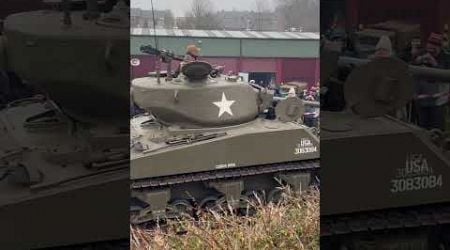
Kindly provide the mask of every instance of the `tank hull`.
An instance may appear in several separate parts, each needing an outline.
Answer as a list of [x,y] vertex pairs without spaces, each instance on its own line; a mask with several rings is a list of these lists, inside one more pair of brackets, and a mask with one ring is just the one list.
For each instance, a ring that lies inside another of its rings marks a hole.
[[76,131],[71,131],[72,123],[61,113],[53,102],[39,98],[28,98],[9,103],[6,108],[0,110],[0,191],[1,195],[0,204],[0,231],[2,247],[6,249],[29,249],[70,245],[129,238],[128,226],[129,171],[127,146],[124,153],[119,153],[120,157],[112,161],[105,155],[105,151],[116,151],[126,145],[129,138],[127,134],[107,133],[80,128]]
[[[293,123],[283,123],[270,121],[258,120],[257,121],[239,126],[219,129],[225,133],[223,136],[209,140],[190,145],[175,146],[148,153],[136,153],[131,155],[131,162],[130,177],[132,180],[189,173],[250,166],[275,163],[317,159],[320,155],[319,139],[307,128]],[[311,149],[311,152],[299,153],[302,148]],[[142,130],[138,133],[156,133],[151,130]],[[308,146],[300,146],[302,142],[308,141]],[[275,148],[270,145],[283,145],[283,147]],[[166,166],[172,166],[168,169]]]
[[[329,166],[326,170],[321,172],[321,191],[334,195],[321,196],[321,249],[336,249],[344,247],[348,249],[404,249],[437,249],[442,246],[449,246],[450,242],[448,235],[450,227],[450,185],[446,182],[450,176],[450,167],[445,150],[433,143],[428,132],[415,126],[387,116],[364,119],[348,113],[323,113],[321,136],[321,152],[325,155],[320,159],[324,166]],[[327,118],[333,124],[329,124]]]
[[[236,209],[242,209],[247,199],[255,199],[254,195],[258,194],[259,199],[272,201],[279,197],[280,185],[290,186],[297,191],[304,191],[313,184],[319,168],[318,160],[320,149],[318,137],[307,127],[294,123],[287,123],[258,119],[250,123],[237,126],[212,129],[170,130],[171,136],[179,136],[192,133],[217,136],[201,141],[179,145],[169,146],[152,142],[149,138],[156,139],[155,134],[161,133],[158,128],[141,128],[136,124],[141,124],[142,120],[137,119],[132,122],[132,137],[147,145],[150,150],[142,152],[132,152],[130,170],[132,194],[131,220],[132,224],[142,224],[156,219],[177,216],[182,212],[186,212],[193,216],[195,210],[206,208],[217,208],[226,203]],[[273,148],[278,144],[284,147]]]
[[[450,202],[450,184],[445,182],[450,176],[450,165],[442,150],[432,143],[426,131],[414,126],[389,117],[381,117],[365,119],[350,115],[341,114],[352,126],[350,131],[334,132],[329,132],[323,128],[321,136],[323,160],[329,166],[337,166],[324,171],[321,176],[323,192],[329,192],[335,194],[321,201],[321,211],[322,215],[340,214],[388,208],[422,205],[433,203]],[[405,188],[404,182],[410,182],[409,179],[425,183],[414,183]],[[353,178],[356,176],[362,176],[362,178]],[[351,202],[355,200],[359,202]]]
[[29,249],[54,247],[122,239],[127,239],[129,235],[128,222],[129,181],[127,177],[127,170],[105,181],[105,176],[99,177],[83,187],[77,187],[63,191],[58,189],[55,193],[39,197],[31,197],[27,200],[6,205],[0,205],[0,217],[1,223],[0,228],[2,247],[6,249]]

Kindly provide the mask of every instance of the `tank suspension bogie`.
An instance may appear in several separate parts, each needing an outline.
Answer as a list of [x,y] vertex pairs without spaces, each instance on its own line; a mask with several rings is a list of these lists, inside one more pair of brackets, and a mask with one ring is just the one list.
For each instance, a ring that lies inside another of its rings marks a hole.
[[[268,201],[279,202],[285,186],[289,186],[291,190],[306,191],[311,184],[311,179],[318,167],[314,164],[302,169],[301,161],[296,170],[288,171],[275,171],[271,173],[267,170],[258,172],[254,169],[238,170],[233,173],[217,173],[215,179],[207,181],[201,181],[202,177],[206,179],[206,175],[201,173],[183,181],[175,185],[175,179],[183,179],[183,176],[173,177],[174,181],[166,180],[159,182],[163,187],[143,187],[135,184],[133,189],[132,196],[141,202],[140,208],[130,212],[132,213],[131,220],[133,224],[141,224],[146,222],[170,218],[198,215],[206,210],[210,210],[219,213],[233,213],[246,215],[250,215],[255,213],[254,207],[261,205]],[[239,176],[239,172],[244,173],[254,173],[251,175],[243,176]]]
[[168,217],[192,217],[195,215],[195,211],[194,204],[190,201],[186,199],[178,199],[171,201],[168,207]]
[[240,200],[239,214],[241,215],[248,216],[246,215],[251,216],[255,214],[256,214],[256,207],[266,204],[266,194],[265,190],[251,190],[243,193]]
[[232,209],[228,204],[226,198],[223,196],[208,196],[201,201],[199,205],[199,209],[197,213],[199,215],[202,213],[207,212],[211,212],[219,214],[226,214],[232,211]]

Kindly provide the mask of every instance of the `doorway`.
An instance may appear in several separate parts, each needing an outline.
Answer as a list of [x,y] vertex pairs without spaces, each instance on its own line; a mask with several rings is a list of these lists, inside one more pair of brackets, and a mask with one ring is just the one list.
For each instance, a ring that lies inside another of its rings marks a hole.
[[254,80],[256,84],[261,85],[264,87],[265,87],[269,86],[270,82],[275,83],[276,75],[275,73],[271,72],[250,72],[248,77],[249,81],[252,80]]

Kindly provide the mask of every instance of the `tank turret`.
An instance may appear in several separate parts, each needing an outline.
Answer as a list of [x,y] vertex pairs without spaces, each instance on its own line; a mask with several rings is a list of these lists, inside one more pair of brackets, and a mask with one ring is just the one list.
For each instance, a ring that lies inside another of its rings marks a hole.
[[256,91],[249,85],[243,82],[213,78],[208,77],[209,73],[212,69],[211,65],[205,62],[192,62],[183,66],[183,76],[182,76],[171,81],[158,84],[156,79],[148,78],[142,78],[133,81],[133,99],[140,107],[151,112],[156,117],[165,123],[175,125],[180,125],[186,127],[214,127],[219,126],[234,125],[251,121],[258,115],[258,96]]
[[348,108],[357,114],[364,117],[370,117],[381,116],[388,113],[405,106],[413,97],[413,80],[410,74],[408,74],[408,65],[399,59],[385,58],[379,58],[369,63],[356,68],[352,72],[349,76],[344,86],[344,93],[346,97]]
[[[129,111],[126,107],[128,100],[129,81],[128,77],[129,23],[128,16],[129,8],[124,2],[119,1],[110,12],[100,14],[95,10],[98,6],[89,1],[88,11],[76,11],[70,8],[71,1],[62,1],[60,8],[19,13],[8,16],[4,22],[3,35],[0,39],[1,50],[4,55],[0,60],[4,68],[17,74],[24,80],[40,85],[50,96],[57,103],[70,115],[80,120],[102,120],[120,117],[116,121],[126,119]],[[108,109],[103,108],[104,103],[108,103]]]
[[[134,102],[141,108],[150,112],[164,124],[180,126],[185,128],[204,127],[219,127],[236,125],[252,121],[268,106],[274,95],[267,90],[256,88],[235,76],[224,77],[217,74],[209,63],[202,61],[183,63],[180,75],[176,78],[158,82],[157,76],[140,78],[133,80],[132,85],[132,94]],[[302,115],[302,109],[292,109],[291,112],[296,112]],[[302,106],[301,100],[295,98],[296,105]],[[168,56],[174,58],[170,53],[164,53],[164,58]],[[165,76],[172,75],[166,72]],[[295,101],[290,100],[290,105]]]

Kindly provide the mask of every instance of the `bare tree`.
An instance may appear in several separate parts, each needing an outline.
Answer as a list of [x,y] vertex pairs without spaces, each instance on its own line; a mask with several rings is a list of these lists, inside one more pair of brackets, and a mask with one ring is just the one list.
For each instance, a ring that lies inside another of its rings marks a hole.
[[177,17],[176,26],[180,29],[193,29],[193,22],[191,17],[179,17],[178,19]]
[[255,0],[255,8],[256,12],[255,19],[255,28],[258,32],[259,31],[263,30],[264,22],[264,16],[269,12],[267,0]]
[[168,10],[164,13],[164,28],[167,29],[172,29],[174,27],[175,23],[175,19],[173,14],[172,11]]
[[301,28],[305,31],[318,32],[319,30],[319,16],[320,18],[319,0],[276,0],[276,9],[280,18],[282,22],[281,26],[285,29],[297,28]]
[[208,0],[194,0],[191,7],[191,14],[195,17],[201,17],[206,16],[212,12],[213,12],[213,10],[212,3]]
[[185,29],[203,29],[207,30],[216,29],[220,29],[220,21],[216,18],[212,3],[210,0],[194,0],[191,7],[190,11],[186,13],[186,17],[178,23],[178,27]]

